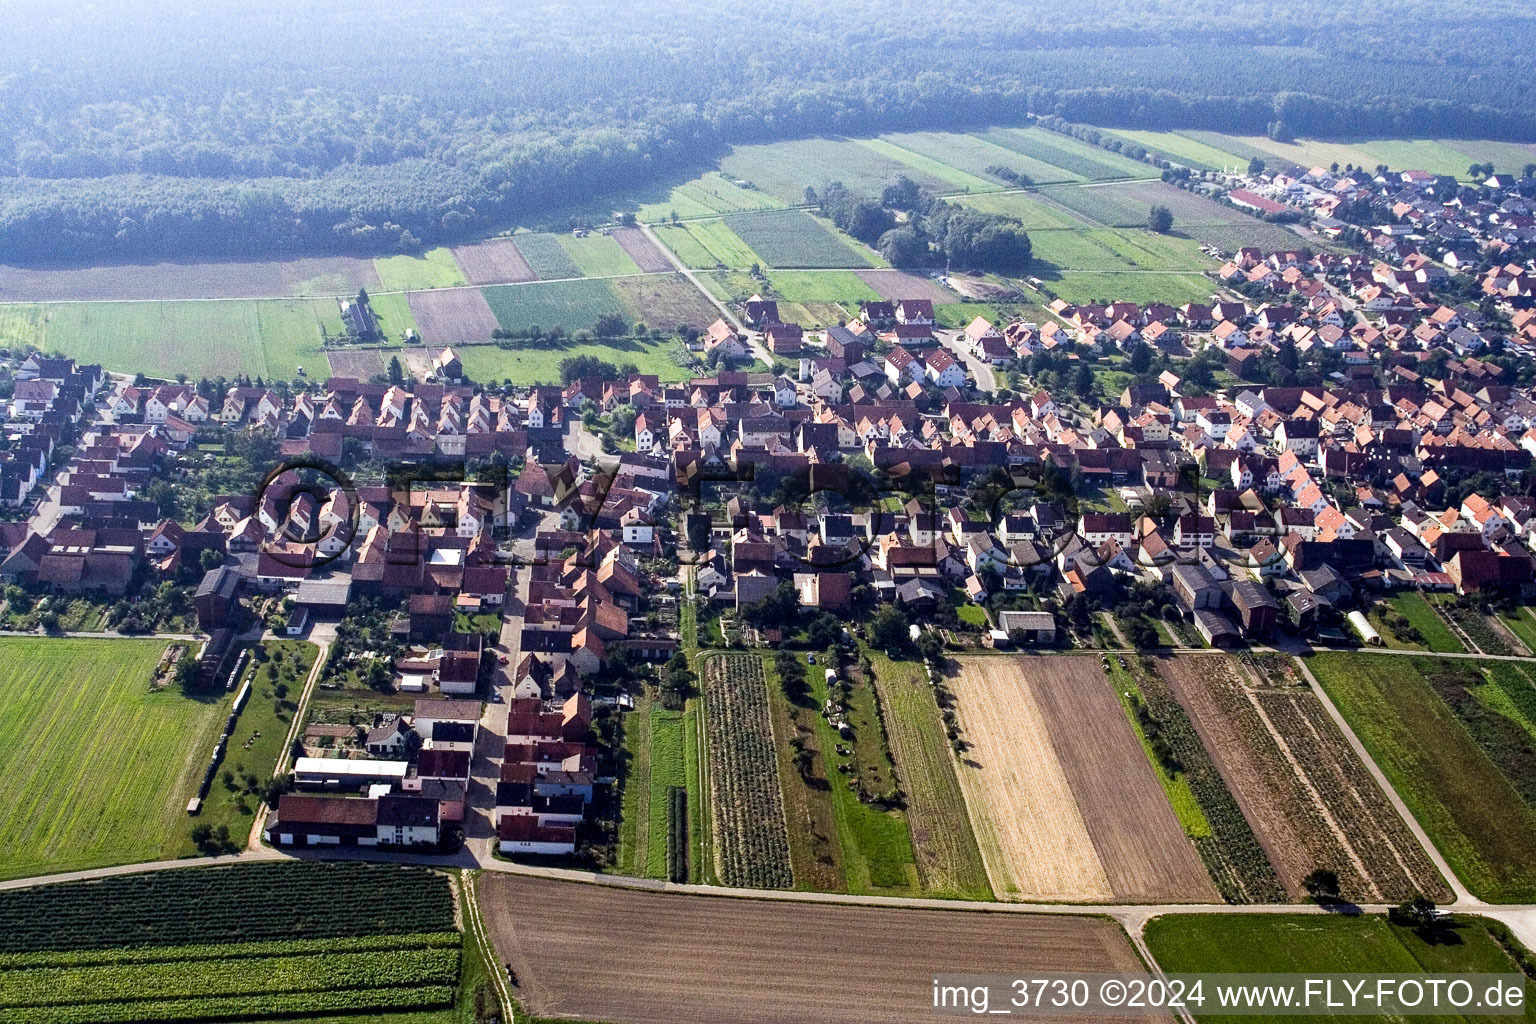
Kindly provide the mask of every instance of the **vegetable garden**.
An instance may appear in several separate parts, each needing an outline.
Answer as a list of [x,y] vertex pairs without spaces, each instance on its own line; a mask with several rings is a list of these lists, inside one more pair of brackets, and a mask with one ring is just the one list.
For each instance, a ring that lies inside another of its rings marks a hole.
[[749,655],[713,655],[704,660],[706,736],[718,869],[723,884],[764,888],[789,888],[793,883],[782,797],[776,766],[765,678],[760,658]]
[[462,938],[454,928],[453,897],[446,877],[424,869],[355,863],[283,862],[146,874],[0,893],[0,918],[7,926],[0,948],[0,1024],[65,1024],[263,1019],[328,1014],[442,1009],[454,1005],[459,980]]
[[1151,730],[1178,766],[1211,830],[1208,837],[1193,837],[1194,844],[1223,898],[1231,903],[1284,902],[1286,895],[1273,867],[1188,716],[1161,675],[1141,658],[1134,662],[1140,671],[1135,672]]

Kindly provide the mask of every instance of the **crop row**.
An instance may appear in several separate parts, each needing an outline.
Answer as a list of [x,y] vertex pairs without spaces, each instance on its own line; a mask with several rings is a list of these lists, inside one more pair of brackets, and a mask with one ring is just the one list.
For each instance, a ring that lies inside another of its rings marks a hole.
[[[1401,902],[1420,892],[1433,892],[1440,887],[1432,882],[1434,872],[1418,843],[1379,790],[1369,774],[1312,694],[1273,694],[1262,697],[1266,711],[1300,763],[1307,766],[1308,775],[1331,814],[1346,836],[1378,889],[1381,901]],[[1346,887],[1345,896],[1354,895]]]
[[[1337,873],[1344,896],[1369,896],[1369,880],[1362,878],[1310,793],[1240,683],[1227,676],[1223,685],[1212,689],[1224,715],[1238,730],[1247,749],[1257,763],[1264,784],[1269,787],[1289,826],[1289,830],[1301,847],[1300,852],[1310,866],[1330,868]],[[1293,747],[1292,752],[1311,782],[1309,764]],[[1271,694],[1261,694],[1260,701],[1266,700]],[[1279,699],[1288,700],[1288,694],[1279,694]],[[1283,730],[1280,735],[1289,741],[1289,737]]]
[[1438,607],[1466,634],[1483,654],[1492,655],[1508,655],[1512,653],[1509,646],[1490,624],[1486,616],[1476,608],[1457,602],[1447,602]]
[[1140,684],[1150,714],[1159,724],[1159,734],[1166,740],[1211,828],[1211,836],[1195,840],[1195,845],[1223,898],[1232,903],[1281,902],[1287,897],[1274,869],[1185,712],[1156,670],[1141,673]]
[[32,968],[0,972],[0,1007],[41,1007],[100,1001],[109,993],[111,1001],[134,1002],[143,1000],[226,996],[268,993],[368,989],[407,985],[455,985],[459,967],[459,950],[450,948],[249,958],[226,961],[195,961],[57,968]]
[[0,1024],[171,1024],[183,1021],[211,1022],[342,1013],[382,1012],[449,1007],[454,1003],[455,988],[447,985],[420,986],[195,998],[170,998],[131,1002],[102,1002],[55,1006],[0,1009]]
[[445,931],[454,930],[453,899],[446,877],[424,868],[360,862],[280,861],[150,873],[0,892],[0,953],[128,946],[155,946]]
[[243,943],[229,943],[88,950],[46,950],[23,953],[0,954],[0,971],[37,967],[79,967],[203,960],[225,960],[281,956],[299,956],[315,953],[341,953],[455,947],[461,946],[462,936],[456,932],[432,932],[404,936],[389,935],[312,939],[277,940]]
[[789,888],[793,883],[787,833],[767,699],[766,683],[761,659],[751,655],[719,655],[707,661],[706,726],[715,828],[721,878],[726,884],[764,888]]

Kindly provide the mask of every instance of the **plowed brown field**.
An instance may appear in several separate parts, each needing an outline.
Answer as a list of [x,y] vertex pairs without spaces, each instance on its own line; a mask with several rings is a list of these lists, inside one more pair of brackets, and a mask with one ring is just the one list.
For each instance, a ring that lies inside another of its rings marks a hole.
[[962,756],[961,781],[995,890],[1027,899],[1101,901],[1218,901],[1219,896],[1169,804],[1145,754],[1097,661],[1083,656],[985,656],[960,659],[950,681],[964,738],[972,745]]
[[957,296],[932,279],[896,270],[858,270],[856,275],[882,297],[889,300],[916,299],[928,299],[935,303],[952,303],[960,300]]
[[531,282],[538,278],[512,239],[503,238],[455,248],[453,254],[467,279],[475,285]]
[[475,288],[455,288],[429,291],[414,291],[407,294],[408,303],[423,340],[430,347],[456,343],[489,341],[492,333],[499,325],[483,294]]
[[673,270],[674,266],[666,254],[651,241],[640,228],[622,228],[614,231],[612,236],[641,270],[648,273],[660,272]]
[[486,872],[476,885],[498,959],[513,965],[519,999],[531,1014],[634,1024],[742,1024],[908,1022],[929,1018],[933,972],[1140,971],[1141,965],[1122,931],[1112,921],[1086,917],[841,906],[652,893]]

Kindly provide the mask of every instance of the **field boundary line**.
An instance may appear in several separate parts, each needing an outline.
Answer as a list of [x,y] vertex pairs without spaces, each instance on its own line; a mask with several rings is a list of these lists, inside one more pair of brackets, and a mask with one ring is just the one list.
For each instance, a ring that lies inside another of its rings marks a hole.
[[1419,823],[1314,674],[1303,658],[1294,656],[1295,661],[1313,692],[1388,799],[1425,851],[1431,862],[1450,886],[1457,902],[1481,907],[1489,905],[1471,894]]

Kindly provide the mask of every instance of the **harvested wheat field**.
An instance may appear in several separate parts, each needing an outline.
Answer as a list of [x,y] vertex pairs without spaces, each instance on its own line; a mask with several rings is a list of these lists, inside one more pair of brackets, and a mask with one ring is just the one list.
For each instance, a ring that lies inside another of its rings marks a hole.
[[949,680],[963,737],[970,745],[961,758],[960,779],[993,887],[1000,894],[1022,899],[1074,901],[1216,902],[1220,899],[1190,840],[1186,836],[1096,658],[1070,656],[985,656],[958,659]]
[[1106,919],[1071,916],[861,907],[655,893],[486,872],[475,886],[498,960],[512,964],[519,999],[530,1015],[633,1024],[781,1024],[785,1021],[908,1022],[929,1017],[934,972],[1139,971],[1142,967],[1120,927]]
[[641,271],[648,273],[670,271],[674,269],[674,265],[664,252],[639,228],[621,228],[614,231],[612,236]]
[[537,280],[537,276],[513,240],[508,238],[498,238],[475,244],[457,247],[451,251],[469,283],[479,285],[527,282]]
[[332,376],[353,378],[366,381],[376,374],[386,372],[389,355],[377,349],[358,349],[332,348],[327,350],[326,355]]
[[957,301],[957,296],[932,279],[896,270],[860,270],[855,272],[860,279],[884,299],[892,300],[913,299],[928,299],[935,303],[951,303]]
[[1344,898],[1364,902],[1400,902],[1421,891],[1439,899],[1451,895],[1422,849],[1314,695],[1296,682],[1290,659],[1272,655],[1252,657],[1247,664],[1235,657],[1213,653],[1160,658],[1158,668],[1183,706],[1292,899],[1307,897],[1301,880],[1316,867],[1336,870]]
[[489,342],[492,333],[499,325],[483,294],[476,288],[454,288],[428,291],[414,291],[407,293],[408,303],[423,340],[431,346],[465,342]]

